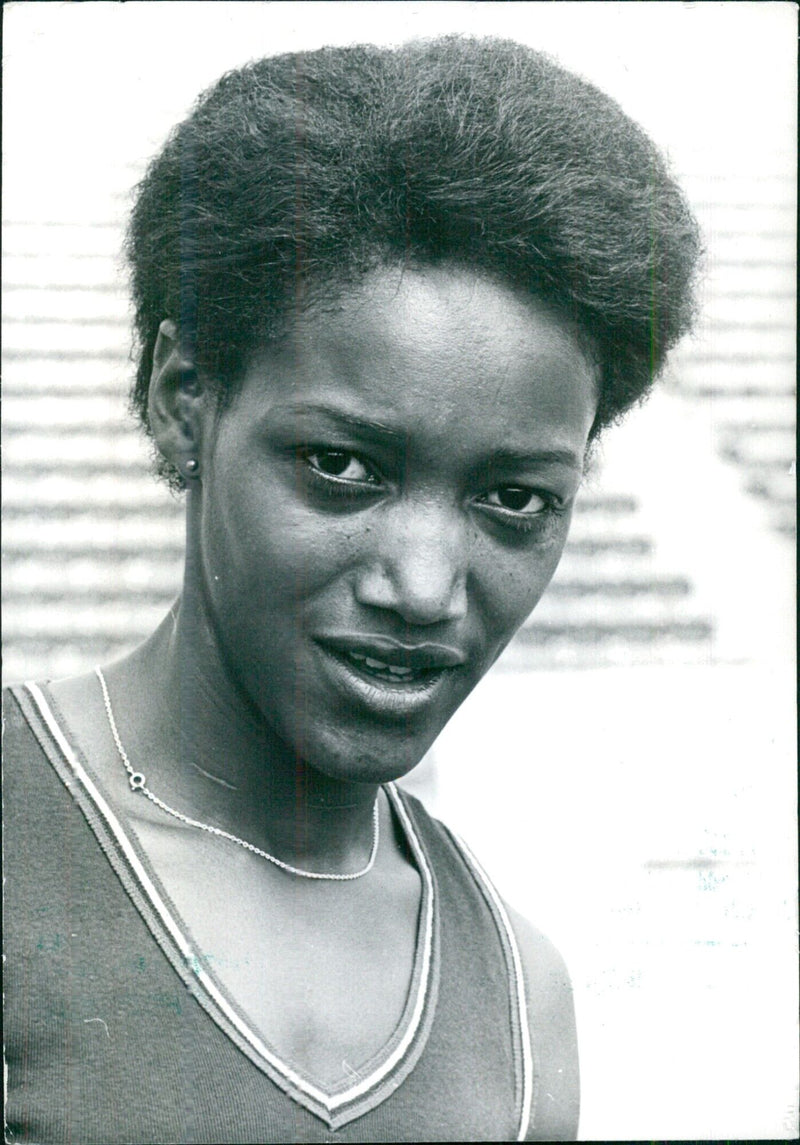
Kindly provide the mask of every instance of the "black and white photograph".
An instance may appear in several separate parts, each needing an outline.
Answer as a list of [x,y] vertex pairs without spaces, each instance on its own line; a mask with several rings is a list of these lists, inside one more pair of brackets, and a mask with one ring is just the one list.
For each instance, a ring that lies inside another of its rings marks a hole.
[[3,780],[5,1141],[41,1145],[209,1145],[302,1142],[789,1140],[798,1137],[797,799],[795,593],[797,10],[795,3],[394,0],[149,0],[11,3],[3,5]]

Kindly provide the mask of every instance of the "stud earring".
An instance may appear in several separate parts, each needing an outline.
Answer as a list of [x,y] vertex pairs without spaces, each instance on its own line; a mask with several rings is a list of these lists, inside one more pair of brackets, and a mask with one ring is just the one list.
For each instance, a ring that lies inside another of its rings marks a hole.
[[199,470],[199,463],[197,459],[193,458],[189,458],[185,463],[185,470],[189,476],[196,476]]

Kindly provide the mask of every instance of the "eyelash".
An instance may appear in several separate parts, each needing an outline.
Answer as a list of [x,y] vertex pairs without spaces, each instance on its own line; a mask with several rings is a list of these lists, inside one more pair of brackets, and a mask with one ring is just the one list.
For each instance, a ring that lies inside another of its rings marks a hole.
[[[328,497],[349,500],[355,500],[380,491],[382,484],[381,474],[367,458],[353,450],[334,448],[330,446],[305,446],[295,451],[296,460],[303,463],[305,472],[315,488]],[[542,529],[565,513],[566,507],[561,500],[548,491],[531,487],[529,492],[544,501],[544,507],[534,513],[516,512],[478,500],[474,502],[484,513],[496,522],[519,533],[529,533]],[[374,480],[362,481],[340,478],[332,474],[327,474],[312,465],[310,461],[314,454],[334,453],[345,455],[357,461],[373,476]],[[509,487],[529,488],[508,483]]]
[[531,494],[540,498],[544,503],[544,507],[534,513],[515,512],[498,506],[489,505],[485,502],[476,502],[484,513],[502,525],[524,534],[540,531],[553,523],[566,512],[566,506],[555,496],[543,490],[530,488]]
[[[327,446],[306,446],[295,451],[296,460],[303,464],[305,473],[316,489],[331,498],[356,499],[379,491],[381,484],[380,476],[373,464],[367,459],[355,451]],[[323,472],[312,465],[310,460],[315,454],[343,454],[358,461],[375,479],[371,481],[356,481],[352,479],[344,479]]]

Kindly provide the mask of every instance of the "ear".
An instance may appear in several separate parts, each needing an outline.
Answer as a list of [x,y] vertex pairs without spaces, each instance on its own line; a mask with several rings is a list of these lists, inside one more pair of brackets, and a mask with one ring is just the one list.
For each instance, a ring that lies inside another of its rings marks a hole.
[[[160,325],[154,352],[148,399],[149,420],[155,442],[162,455],[188,479],[195,476],[203,437],[203,430],[208,403],[208,396],[200,381],[192,361],[182,354],[177,326],[172,320],[164,320]],[[187,461],[193,463],[187,469]]]

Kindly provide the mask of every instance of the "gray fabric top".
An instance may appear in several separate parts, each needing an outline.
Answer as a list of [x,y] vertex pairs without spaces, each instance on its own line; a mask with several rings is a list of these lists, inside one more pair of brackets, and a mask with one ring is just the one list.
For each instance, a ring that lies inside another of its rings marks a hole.
[[422,863],[429,865],[432,918],[427,976],[421,979],[420,957],[411,990],[422,990],[415,1024],[399,1028],[383,1055],[366,1065],[359,1090],[339,1096],[334,1108],[326,1108],[291,1080],[291,1072],[259,1055],[197,976],[157,912],[109,819],[91,793],[98,780],[72,744],[80,769],[76,772],[27,690],[6,693],[5,776],[5,841],[6,1053],[9,1073],[8,1140],[16,1142],[130,1143],[214,1142],[516,1140],[523,1117],[523,1046],[508,933],[490,894],[448,832],[410,796],[394,794],[395,808]]

